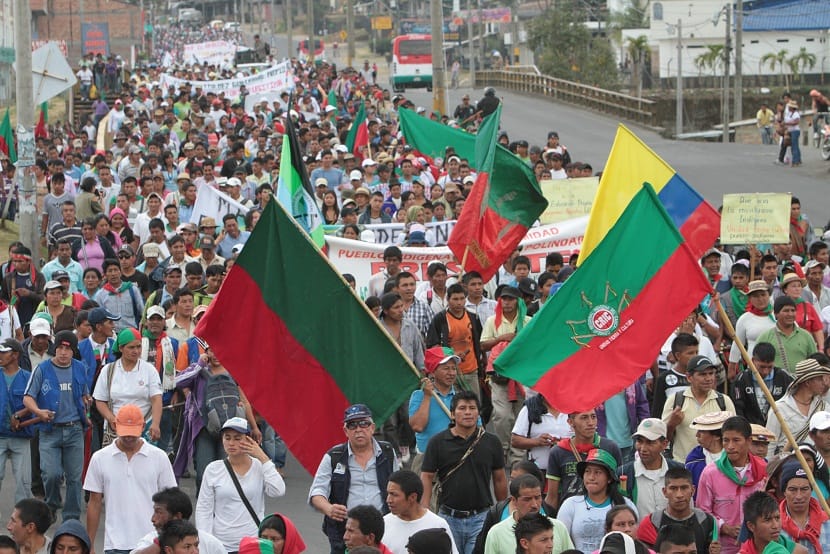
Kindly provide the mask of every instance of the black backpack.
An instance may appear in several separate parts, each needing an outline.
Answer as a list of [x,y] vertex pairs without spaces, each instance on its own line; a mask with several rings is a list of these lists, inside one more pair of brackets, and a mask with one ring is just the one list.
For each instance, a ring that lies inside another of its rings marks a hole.
[[203,415],[207,431],[214,436],[219,436],[223,425],[229,419],[236,417],[245,417],[245,412],[241,404],[241,399],[239,387],[228,373],[212,374],[209,370],[205,369],[203,374],[206,380],[205,397],[203,409]]

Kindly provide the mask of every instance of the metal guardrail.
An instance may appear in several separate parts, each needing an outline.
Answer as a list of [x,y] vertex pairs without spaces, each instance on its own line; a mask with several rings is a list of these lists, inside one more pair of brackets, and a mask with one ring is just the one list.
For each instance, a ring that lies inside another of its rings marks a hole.
[[519,92],[543,96],[555,100],[578,105],[622,119],[652,127],[658,127],[657,105],[654,101],[552,77],[524,72],[504,70],[484,70],[476,72],[476,87],[491,86],[505,88]]

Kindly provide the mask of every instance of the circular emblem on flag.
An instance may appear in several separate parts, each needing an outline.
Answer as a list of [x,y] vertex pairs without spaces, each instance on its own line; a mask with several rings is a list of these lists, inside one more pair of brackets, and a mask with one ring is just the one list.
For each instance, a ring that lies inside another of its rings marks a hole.
[[607,336],[614,332],[617,328],[619,321],[619,317],[618,313],[613,307],[603,304],[595,307],[589,314],[587,323],[593,334],[600,336]]

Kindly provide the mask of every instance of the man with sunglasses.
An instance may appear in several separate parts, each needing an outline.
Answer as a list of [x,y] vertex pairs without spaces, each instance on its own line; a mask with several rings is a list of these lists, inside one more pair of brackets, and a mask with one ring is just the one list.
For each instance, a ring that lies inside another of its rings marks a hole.
[[344,416],[344,431],[348,440],[331,448],[324,456],[318,468],[309,492],[309,503],[324,515],[323,529],[329,540],[332,554],[341,554],[345,552],[344,535],[348,511],[357,505],[372,505],[384,514],[390,512],[386,503],[386,492],[389,476],[401,467],[390,444],[373,438],[375,427],[370,409],[365,404],[355,404],[346,409]]

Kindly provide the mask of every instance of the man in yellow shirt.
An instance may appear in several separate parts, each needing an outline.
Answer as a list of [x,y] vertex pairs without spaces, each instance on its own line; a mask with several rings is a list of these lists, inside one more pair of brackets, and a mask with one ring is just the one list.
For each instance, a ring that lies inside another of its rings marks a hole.
[[773,123],[774,113],[766,104],[762,104],[756,115],[756,124],[759,130],[761,136],[762,144],[767,145],[773,144]]

